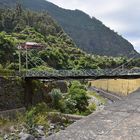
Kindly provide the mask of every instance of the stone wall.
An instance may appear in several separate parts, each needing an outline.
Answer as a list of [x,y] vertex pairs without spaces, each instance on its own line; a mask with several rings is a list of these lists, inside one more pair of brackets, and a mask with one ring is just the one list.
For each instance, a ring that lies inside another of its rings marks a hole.
[[15,79],[17,78],[11,79],[13,78],[9,79],[5,78],[0,78],[0,111],[5,110],[13,109],[23,107],[24,105],[24,88],[23,88],[21,79]]
[[39,85],[39,86],[36,84],[37,85],[33,85],[33,89],[34,93],[33,91],[32,104],[34,105],[38,103],[43,102],[50,103],[51,101],[49,94],[50,93],[52,89],[57,88],[55,89],[60,89],[61,92],[64,93],[68,92],[68,83],[65,81],[51,81],[47,82],[43,82],[45,83],[43,85],[38,83]]
[[25,105],[26,107],[29,105],[34,105],[38,103],[43,102],[49,103],[50,102],[50,98],[48,97],[48,93],[54,88],[59,88],[62,92],[63,93],[67,92],[67,86],[68,86],[66,81],[51,82],[45,83],[44,84],[39,82],[40,81],[35,81],[33,80],[30,85],[27,83],[29,89],[27,94],[26,92],[25,83],[26,82],[18,78],[10,79],[4,78],[0,78],[0,111],[15,109],[24,107]]
[[4,111],[0,111],[0,118],[3,118],[14,119],[18,113],[23,114],[25,113],[26,109],[27,108],[22,107],[24,108],[12,109]]

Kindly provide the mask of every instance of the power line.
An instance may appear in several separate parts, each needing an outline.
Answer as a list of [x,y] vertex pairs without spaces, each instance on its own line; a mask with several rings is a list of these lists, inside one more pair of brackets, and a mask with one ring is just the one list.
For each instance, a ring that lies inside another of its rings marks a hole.
[[135,55],[126,62],[119,66],[113,69],[110,73],[111,74],[120,68],[125,66],[125,65],[130,63],[137,55],[140,55],[138,54]]

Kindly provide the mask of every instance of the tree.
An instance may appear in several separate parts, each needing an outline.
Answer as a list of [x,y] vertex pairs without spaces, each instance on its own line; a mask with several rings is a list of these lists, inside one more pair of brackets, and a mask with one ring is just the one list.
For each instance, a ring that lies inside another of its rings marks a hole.
[[70,88],[69,89],[69,95],[72,101],[73,100],[75,103],[75,109],[76,107],[79,111],[80,112],[85,111],[87,109],[88,103],[88,98],[86,94],[86,90],[84,86],[78,81],[73,81],[71,84]]
[[4,32],[3,32],[1,33],[0,34],[0,63],[4,65],[6,65],[6,61],[7,62],[11,63],[13,61],[14,63],[14,59],[13,52],[14,54],[16,49],[15,46],[15,41],[13,40],[9,37],[8,38]]

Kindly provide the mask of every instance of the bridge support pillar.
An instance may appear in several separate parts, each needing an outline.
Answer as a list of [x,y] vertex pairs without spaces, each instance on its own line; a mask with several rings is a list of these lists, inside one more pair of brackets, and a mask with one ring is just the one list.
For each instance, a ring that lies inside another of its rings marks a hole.
[[25,78],[25,93],[24,100],[25,104],[24,102],[25,106],[26,108],[27,106],[27,108],[31,106],[32,105],[33,97],[33,88],[32,79]]

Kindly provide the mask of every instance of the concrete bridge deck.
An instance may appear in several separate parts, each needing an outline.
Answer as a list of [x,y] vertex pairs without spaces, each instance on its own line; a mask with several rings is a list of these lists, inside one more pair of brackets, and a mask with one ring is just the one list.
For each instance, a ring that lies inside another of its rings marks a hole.
[[128,96],[127,98],[107,106],[104,110],[99,112],[95,114],[92,114],[88,116],[83,119],[78,121],[71,125],[65,130],[61,131],[58,133],[47,138],[47,140],[140,140],[140,91],[138,91]]

